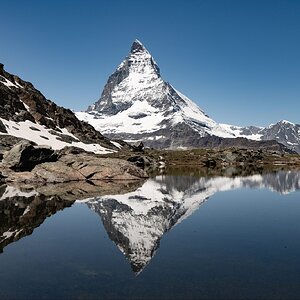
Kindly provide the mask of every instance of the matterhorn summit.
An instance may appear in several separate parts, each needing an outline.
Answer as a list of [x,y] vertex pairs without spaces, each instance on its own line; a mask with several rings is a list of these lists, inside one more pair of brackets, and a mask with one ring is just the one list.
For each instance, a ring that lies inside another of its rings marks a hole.
[[292,150],[300,153],[300,125],[295,124],[285,121],[265,128],[256,126],[242,127],[218,123],[213,120],[194,102],[177,90],[169,83],[162,78],[159,67],[150,53],[140,41],[135,40],[131,47],[130,53],[122,62],[108,79],[100,98],[84,112],[75,113],[78,118],[89,123],[97,130],[109,138],[114,139],[120,139],[130,142],[136,142],[143,141],[145,145],[149,147],[174,149],[179,148],[214,147],[230,147],[282,149],[283,145]]
[[206,115],[195,103],[175,89],[172,85],[165,81],[161,76],[159,67],[149,52],[140,41],[136,40],[132,44],[130,53],[117,68],[114,73],[110,76],[106,84],[99,100],[88,108],[86,112],[80,112],[76,115],[81,119],[87,121],[97,129],[107,136],[133,142],[143,140],[146,145],[150,146],[170,148],[188,147],[193,139],[210,135],[216,135],[222,137],[235,137],[232,133],[218,124]]

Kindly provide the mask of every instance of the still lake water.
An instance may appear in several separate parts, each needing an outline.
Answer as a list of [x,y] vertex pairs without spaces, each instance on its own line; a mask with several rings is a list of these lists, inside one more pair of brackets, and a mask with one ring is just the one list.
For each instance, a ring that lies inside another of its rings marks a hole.
[[121,190],[122,194],[115,194],[115,189],[106,189],[107,196],[96,192],[88,192],[82,186],[77,191],[73,188],[64,193],[60,193],[63,188],[38,189],[34,190],[4,186],[0,187],[0,251],[0,299],[289,299],[300,299],[300,173],[292,171],[242,177],[158,176],[145,181],[138,187],[136,183]]

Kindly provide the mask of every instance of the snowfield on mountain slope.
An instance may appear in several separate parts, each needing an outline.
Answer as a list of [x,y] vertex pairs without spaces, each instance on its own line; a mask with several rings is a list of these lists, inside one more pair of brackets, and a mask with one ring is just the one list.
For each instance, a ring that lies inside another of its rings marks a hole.
[[[167,108],[155,107],[155,102],[146,101],[151,97],[158,99],[163,98],[166,92],[161,79],[157,78],[158,83],[156,84],[151,79],[148,85],[148,79],[144,81],[144,75],[139,77],[135,72],[134,76],[135,80],[131,80],[130,74],[120,85],[116,87],[111,96],[113,103],[117,105],[119,102],[131,104],[129,108],[121,111],[114,115],[110,115],[102,114],[97,111],[83,112],[76,112],[76,116],[81,120],[85,121],[104,134],[109,134],[128,133],[133,134],[154,133],[159,130],[167,127],[166,121],[174,126],[180,123],[193,123],[193,130],[201,132],[204,126],[208,134],[224,137],[235,137],[234,133],[231,129],[221,126],[210,118],[191,100],[178,91],[174,89],[181,99],[181,102],[171,102]],[[153,89],[155,86],[155,95],[153,95]],[[126,86],[126,93],[123,92]],[[127,84],[133,82],[135,84]]]
[[113,150],[103,147],[98,144],[86,144],[78,140],[75,136],[68,132],[65,128],[61,129],[61,134],[66,135],[79,142],[74,141],[70,143],[65,142],[57,139],[58,136],[50,133],[50,129],[46,128],[46,127],[28,120],[22,122],[18,122],[10,121],[0,118],[0,121],[6,126],[7,133],[0,133],[0,135],[9,135],[21,138],[23,138],[36,143],[39,145],[46,145],[51,147],[52,149],[57,150],[64,148],[66,146],[72,146],[84,149],[84,150],[98,154],[103,154],[115,152]]
[[[242,132],[244,128],[242,127],[226,124],[219,124],[220,126],[229,132],[230,132],[236,137],[240,137],[247,138],[249,139],[258,141],[261,140],[261,139],[263,135],[261,134],[250,134],[248,135],[242,134]],[[263,127],[260,128],[263,129]]]
[[[98,118],[91,113],[81,112],[77,112],[76,115],[79,119],[88,122],[103,134],[108,133],[112,133],[129,132],[134,134],[141,133],[148,133],[156,131],[163,127],[159,124],[164,120],[163,112],[161,112],[157,109],[151,106],[145,101],[137,100],[128,110],[120,112],[116,115],[110,116],[103,116],[102,118]],[[139,115],[144,117],[140,118],[139,119]]]

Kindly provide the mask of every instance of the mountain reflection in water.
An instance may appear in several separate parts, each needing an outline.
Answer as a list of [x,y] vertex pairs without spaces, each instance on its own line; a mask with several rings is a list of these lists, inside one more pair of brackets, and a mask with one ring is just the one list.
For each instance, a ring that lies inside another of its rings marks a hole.
[[87,206],[100,215],[105,228],[111,240],[113,241],[129,260],[133,271],[136,273],[140,273],[151,259],[158,248],[160,240],[164,233],[187,218],[194,212],[207,200],[214,194],[221,191],[225,191],[242,188],[266,188],[284,194],[290,193],[300,188],[300,173],[296,172],[280,172],[276,173],[263,175],[254,175],[246,177],[234,177],[236,178],[224,177],[200,178],[188,176],[158,176],[145,182],[142,186],[135,191],[121,195],[109,195],[102,197],[97,197],[86,200]]
[[140,273],[149,262],[158,248],[163,234],[195,212],[202,204],[217,192],[243,188],[259,189],[264,188],[283,194],[294,192],[300,188],[300,172],[293,171],[281,172],[260,175],[260,174],[242,177],[204,177],[182,176],[158,176],[143,182],[136,181],[132,182],[98,182],[93,184],[79,183],[64,185],[46,186],[33,188],[29,187],[0,186],[0,251],[9,244],[18,240],[23,237],[31,234],[35,228],[42,224],[46,218],[67,207],[71,206],[75,200],[80,203],[84,203],[100,216],[110,239],[114,242],[130,262],[132,269],[136,274]]

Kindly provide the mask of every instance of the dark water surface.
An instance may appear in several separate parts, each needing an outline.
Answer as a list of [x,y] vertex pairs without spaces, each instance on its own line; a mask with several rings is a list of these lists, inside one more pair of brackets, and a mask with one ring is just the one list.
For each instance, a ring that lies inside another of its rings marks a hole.
[[128,185],[119,191],[106,189],[106,195],[80,188],[80,198],[74,189],[64,193],[68,188],[51,188],[52,194],[42,189],[35,190],[4,186],[0,187],[0,251],[0,299],[289,299],[300,299],[300,172],[281,172],[270,174],[231,178],[227,177],[159,176],[138,185]]

